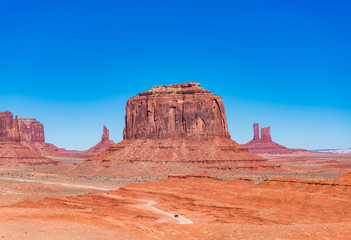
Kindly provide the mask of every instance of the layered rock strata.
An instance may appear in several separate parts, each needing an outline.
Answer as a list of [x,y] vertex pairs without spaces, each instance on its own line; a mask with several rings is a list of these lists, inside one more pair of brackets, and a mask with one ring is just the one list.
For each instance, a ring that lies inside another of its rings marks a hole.
[[283,154],[301,152],[308,152],[307,150],[303,149],[293,149],[285,147],[273,141],[272,140],[270,132],[270,126],[261,128],[261,136],[260,138],[259,131],[259,127],[258,123],[254,123],[253,125],[254,131],[254,136],[252,140],[245,144],[242,145],[247,148],[248,148],[250,152],[258,154]]
[[186,83],[154,87],[129,99],[126,106],[125,126],[123,135],[124,140],[80,165],[81,167],[94,165],[105,168],[110,168],[119,164],[138,163],[144,163],[154,167],[164,164],[177,164],[184,170],[190,167],[195,167],[237,171],[242,170],[256,171],[277,169],[278,167],[268,163],[266,159],[251,153],[244,147],[232,140],[229,135],[224,106],[221,97],[201,88],[199,83]]
[[75,163],[81,162],[98,154],[105,150],[116,143],[109,139],[109,131],[106,126],[104,126],[101,141],[94,146],[84,151],[74,150],[68,150],[63,148],[59,148],[53,144],[49,143],[45,143],[44,126],[40,122],[35,119],[19,119],[20,124],[21,140],[22,144],[28,147],[32,150],[44,156],[48,157],[52,159],[59,160],[64,162]]

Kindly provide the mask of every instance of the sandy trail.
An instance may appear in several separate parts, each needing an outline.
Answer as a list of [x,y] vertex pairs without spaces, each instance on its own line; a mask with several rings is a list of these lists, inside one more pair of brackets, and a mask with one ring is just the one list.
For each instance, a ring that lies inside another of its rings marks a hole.
[[[153,206],[153,205],[157,204],[157,202],[150,200],[140,199],[136,199],[139,201],[144,202],[144,204],[135,205],[137,206],[150,211],[153,212],[160,214],[167,217],[168,219],[173,221],[176,220],[177,220],[179,224],[193,224],[193,221],[183,216],[179,215],[178,216],[176,219],[174,216],[174,214],[173,214],[157,208]],[[122,197],[116,195],[112,195],[105,193],[104,195],[108,197],[117,199],[121,199]]]
[[[177,220],[179,224],[193,224],[193,221],[187,218],[180,215],[176,218],[174,214],[164,211],[153,206],[154,205],[158,203],[156,202],[151,200],[137,199],[139,201],[144,202],[144,204],[137,205],[137,206],[148,210],[162,215],[167,217],[168,219],[172,221]],[[93,186],[85,185],[72,184],[56,182],[50,182],[31,180],[26,179],[6,178],[0,178],[0,180],[9,180],[21,182],[37,183],[53,185],[57,185],[61,186],[79,188],[92,189],[96,190],[107,191],[112,190],[110,189],[97,187]],[[109,198],[121,199],[121,197],[119,196],[114,195],[110,195],[104,192],[104,196],[111,197]]]

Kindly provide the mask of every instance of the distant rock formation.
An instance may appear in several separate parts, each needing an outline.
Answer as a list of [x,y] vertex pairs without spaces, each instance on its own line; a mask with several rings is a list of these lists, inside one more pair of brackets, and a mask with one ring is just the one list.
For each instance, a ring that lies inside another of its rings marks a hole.
[[258,141],[260,140],[259,125],[256,123],[254,123],[254,136],[253,140]]
[[88,158],[96,155],[102,152],[108,148],[116,144],[115,142],[109,139],[109,131],[105,125],[103,127],[103,133],[100,142],[91,148],[82,152],[88,156]]
[[20,133],[19,121],[17,116],[13,120],[13,115],[10,111],[0,112],[0,166],[5,167],[20,167],[29,166],[46,165],[53,164],[55,165],[59,163],[43,156],[20,143],[21,136]]
[[270,133],[270,127],[268,126],[269,127],[265,127],[261,128],[261,142],[267,142],[265,143],[272,142],[271,136]]
[[44,127],[40,122],[33,118],[20,118],[19,120],[20,136],[20,140],[26,142],[45,142]]
[[18,120],[17,115],[14,119],[12,113],[8,111],[2,111],[4,112],[0,112],[0,141],[19,142],[20,142],[20,134]]
[[72,150],[67,150],[63,148],[58,148],[53,144],[49,143],[45,143],[44,125],[40,123],[40,122],[33,118],[19,118],[20,134],[20,138],[22,144],[28,147],[32,150],[40,154],[49,158],[66,162],[74,163],[81,162],[105,150],[116,143],[109,139],[109,130],[104,126],[102,135],[101,140],[98,144],[93,147],[89,149],[84,151]]
[[348,149],[342,149],[326,150],[321,150],[318,152],[330,152],[340,154],[351,154],[351,150],[350,148]]
[[109,140],[109,131],[105,125],[103,127],[103,135],[102,133],[101,141],[104,141]]
[[261,136],[260,138],[259,131],[259,127],[258,123],[254,123],[253,125],[254,131],[254,138],[249,142],[245,144],[243,144],[243,146],[248,148],[250,152],[258,154],[265,154],[263,153],[272,154],[282,154],[300,152],[307,152],[307,150],[303,149],[293,149],[287,148],[273,141],[272,140],[270,132],[270,126],[261,128]]
[[139,94],[127,101],[124,134],[124,140],[78,166],[87,170],[86,166],[94,166],[110,172],[115,170],[120,171],[119,165],[131,163],[134,169],[148,166],[150,174],[157,174],[154,169],[159,169],[161,165],[167,165],[168,170],[177,168],[182,173],[195,168],[237,171],[239,170],[250,171],[271,170],[278,169],[278,167],[268,163],[266,159],[251,153],[245,148],[231,139],[228,130],[224,106],[221,97],[201,88],[199,83],[192,82],[154,87],[147,91]]

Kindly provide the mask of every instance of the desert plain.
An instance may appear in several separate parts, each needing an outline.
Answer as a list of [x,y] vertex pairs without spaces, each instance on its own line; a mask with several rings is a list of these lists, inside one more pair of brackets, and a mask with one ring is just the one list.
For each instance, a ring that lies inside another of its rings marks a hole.
[[[251,142],[241,145],[232,140],[228,130],[223,103],[220,97],[200,87],[199,83],[184,83],[172,85],[155,87],[128,100],[126,110],[126,120],[123,141],[116,144],[109,139],[108,129],[104,126],[101,142],[87,151],[73,151],[62,149],[45,142],[41,125],[35,120],[23,120],[15,118],[8,112],[2,112],[0,156],[0,239],[242,239],[351,239],[351,153],[314,152],[301,149],[289,149],[272,141],[269,127],[262,128],[259,135],[258,124],[254,124],[254,137]],[[21,130],[20,126],[24,123],[28,125]]]

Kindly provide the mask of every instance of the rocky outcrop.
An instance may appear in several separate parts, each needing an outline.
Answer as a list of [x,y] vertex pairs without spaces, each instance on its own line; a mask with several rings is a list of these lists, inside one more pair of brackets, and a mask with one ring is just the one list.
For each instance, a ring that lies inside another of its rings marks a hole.
[[[266,159],[251,153],[244,147],[232,140],[229,135],[223,102],[220,97],[200,87],[200,83],[183,83],[171,85],[154,87],[147,91],[139,94],[127,101],[124,134],[124,140],[96,156],[79,165],[78,168],[86,170],[88,166],[94,166],[95,171],[98,167],[104,172],[130,175],[132,171],[141,174],[142,170],[152,176],[173,173],[189,173],[196,171],[208,169],[224,171],[272,171],[280,168],[269,163]],[[130,169],[127,173],[119,172],[126,168]]]
[[139,139],[141,138],[148,139],[183,138],[203,138],[217,136],[230,138],[225,113],[224,106],[221,98],[200,87],[200,83],[186,83],[163,86],[156,86],[145,92],[141,93],[127,101],[125,122],[124,135],[124,139]]
[[105,125],[103,127],[103,135],[102,133],[101,141],[104,141],[109,140],[109,131]]
[[8,141],[11,142],[19,142],[20,140],[20,134],[18,120],[17,115],[14,119],[12,113],[8,111],[2,111],[4,112],[0,112],[0,142]]
[[261,128],[261,136],[260,138],[259,131],[259,127],[258,123],[254,123],[253,125],[254,129],[254,138],[249,142],[243,145],[244,147],[248,148],[250,152],[258,154],[283,154],[290,153],[303,152],[307,152],[307,150],[301,149],[293,149],[287,148],[273,141],[272,140],[270,132],[270,126]]
[[260,126],[256,123],[254,123],[254,136],[253,140],[258,141],[260,140],[259,127]]
[[[19,121],[17,115],[13,120],[13,115],[10,111],[0,112],[0,166],[5,167],[16,167],[33,166],[40,165],[57,164],[59,163],[43,156],[20,143],[20,132]],[[26,137],[29,137],[29,132],[28,130]]]
[[109,131],[105,125],[104,125],[103,129],[103,133],[100,142],[91,148],[87,150],[82,152],[84,154],[89,158],[98,154],[102,152],[108,148],[116,144],[115,142],[109,139]]
[[259,141],[264,142],[272,142],[271,136],[270,133],[270,127],[268,126],[269,127],[265,127],[261,128],[261,140]]
[[45,143],[44,126],[40,122],[33,118],[20,118],[19,120],[20,136],[20,140],[26,142],[40,142]]
[[72,163],[76,163],[81,162],[103,151],[116,143],[109,139],[109,130],[104,126],[103,132],[101,140],[98,144],[93,147],[89,149],[84,151],[72,150],[67,150],[63,148],[59,148],[54,145],[55,144],[45,143],[44,125],[37,120],[33,118],[19,118],[18,121],[19,125],[20,135],[21,144],[29,148],[33,151],[49,158],[65,162]]

